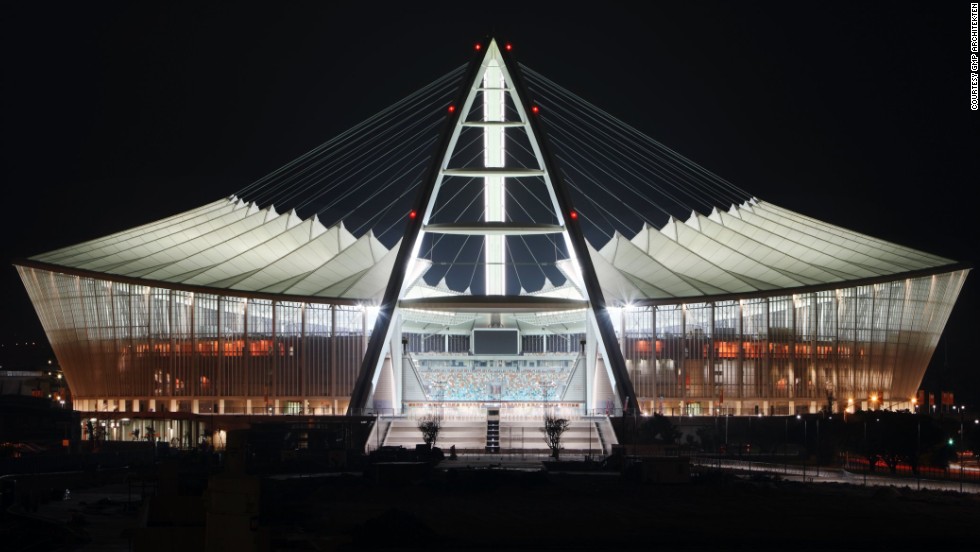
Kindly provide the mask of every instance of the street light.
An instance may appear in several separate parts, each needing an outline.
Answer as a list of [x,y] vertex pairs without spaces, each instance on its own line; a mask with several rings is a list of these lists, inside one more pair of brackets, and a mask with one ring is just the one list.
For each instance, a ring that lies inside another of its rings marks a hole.
[[964,426],[964,414],[965,406],[961,406],[959,410],[960,416],[960,450],[957,458],[960,466],[960,492],[963,492],[964,459],[964,443],[965,439]]
[[802,418],[800,414],[796,415],[797,420],[803,420],[804,426],[804,439],[803,443],[804,447],[804,450],[808,452],[807,441],[807,420]]

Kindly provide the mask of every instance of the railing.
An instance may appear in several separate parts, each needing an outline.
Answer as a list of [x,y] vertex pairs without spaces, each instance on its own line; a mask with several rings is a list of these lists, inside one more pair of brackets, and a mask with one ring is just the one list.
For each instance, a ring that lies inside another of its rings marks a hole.
[[579,368],[579,363],[585,361],[585,357],[583,353],[580,352],[576,357],[572,364],[572,368],[560,397],[561,400],[565,400],[566,396],[571,385],[571,379],[575,377],[576,372]]
[[770,455],[767,461],[717,455],[696,454],[688,454],[696,470],[720,470],[801,480],[807,482],[840,482],[860,485],[883,486],[901,486],[919,489],[948,490],[973,493],[980,493],[980,469],[953,463],[948,469],[920,467],[918,474],[914,474],[909,465],[892,471],[881,461],[873,470],[869,470],[867,459],[849,457],[839,466],[822,466],[818,464],[796,462],[795,454],[786,457],[795,461],[779,462],[773,461]]
[[397,414],[395,409],[391,407],[366,407],[364,408],[351,409],[349,413],[351,416],[370,417],[395,417]]
[[426,400],[432,400],[428,392],[419,372],[418,368],[413,359],[410,353],[406,352],[403,356],[408,362],[423,394]]

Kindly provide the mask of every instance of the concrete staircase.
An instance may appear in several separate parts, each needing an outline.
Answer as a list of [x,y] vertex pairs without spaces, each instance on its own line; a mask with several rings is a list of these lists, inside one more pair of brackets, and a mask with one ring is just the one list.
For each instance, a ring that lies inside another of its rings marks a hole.
[[[572,420],[562,439],[563,454],[588,454],[599,455],[611,453],[611,445],[617,442],[611,424],[604,418]],[[499,423],[499,452],[506,453],[522,450],[534,454],[549,454],[542,428],[543,422],[535,420],[510,420],[502,419]],[[487,452],[488,440],[488,425],[486,421],[474,420],[443,420],[436,445],[447,452],[454,444],[458,452]],[[411,450],[424,441],[414,418],[403,417],[399,418],[381,418],[382,442],[383,446],[401,446]]]
[[[519,450],[536,453],[546,453],[550,452],[544,437],[543,422],[539,421],[514,421],[502,420],[500,428],[500,445],[502,451]],[[593,421],[586,419],[571,420],[568,430],[562,436],[563,453],[588,454],[591,449],[592,454],[598,455],[603,453],[603,439],[606,435],[600,435],[600,431],[596,428]]]
[[[435,445],[447,452],[451,446],[455,445],[458,452],[469,450],[482,452],[486,446],[487,426],[486,421],[443,421],[437,440]],[[393,418],[383,442],[384,446],[402,446],[408,449],[414,449],[417,444],[423,443],[422,436],[414,419],[410,418]]]

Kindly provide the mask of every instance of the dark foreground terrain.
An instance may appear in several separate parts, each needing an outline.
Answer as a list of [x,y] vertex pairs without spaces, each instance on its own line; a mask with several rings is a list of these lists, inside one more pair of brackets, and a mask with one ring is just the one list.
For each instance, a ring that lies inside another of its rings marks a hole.
[[436,472],[428,481],[404,486],[377,485],[358,477],[341,477],[306,485],[306,495],[281,502],[272,518],[276,535],[307,540],[324,548],[358,549],[615,550],[800,549],[833,550],[976,550],[980,543],[980,496],[884,487],[874,488],[829,484],[805,484],[771,480],[745,480],[722,474],[709,475],[694,483],[668,486],[631,483],[617,475],[528,472],[463,469]]
[[[460,466],[448,462],[414,483],[382,483],[358,473],[266,477],[262,482],[260,514],[251,528],[271,550],[837,550],[980,550],[980,495],[825,483],[806,484],[765,477],[747,479],[716,472],[703,473],[691,483],[672,485],[641,484],[614,473],[550,473],[538,469],[516,470]],[[140,550],[134,527],[140,517],[139,492],[119,482],[74,490],[70,500],[46,502],[30,518],[8,516],[0,522],[1,550],[24,550]],[[153,542],[157,550],[178,550],[165,532]]]

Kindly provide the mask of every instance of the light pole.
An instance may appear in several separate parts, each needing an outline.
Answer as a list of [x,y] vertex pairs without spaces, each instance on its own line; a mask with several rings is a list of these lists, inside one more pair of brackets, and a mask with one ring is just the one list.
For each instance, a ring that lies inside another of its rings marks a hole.
[[964,427],[964,412],[965,406],[961,406],[959,410],[960,416],[960,445],[959,449],[958,460],[960,467],[960,492],[963,493],[964,461],[964,442],[965,438]]
[[916,419],[917,423],[917,429],[916,452],[915,463],[917,483],[917,490],[921,488],[921,481],[919,467],[920,450],[921,432],[921,420],[917,415]]
[[[819,416],[816,420],[816,452],[815,456],[816,460],[816,478],[820,476],[820,438],[819,432],[820,426],[819,422],[820,420]],[[832,415],[827,418],[832,420]]]
[[868,464],[864,473],[864,485],[867,486],[867,474],[871,467],[871,456],[868,450],[867,429],[867,421],[866,419],[863,420],[864,438],[864,452],[865,458]]
[[725,439],[726,453],[728,453],[728,428],[730,415],[726,414],[725,435]]
[[789,417],[787,416],[784,420],[784,455],[786,451],[788,447],[788,423]]
[[807,420],[802,417],[800,414],[796,415],[797,420],[802,420],[804,425],[804,437],[803,444],[805,453],[809,454],[808,453],[807,440]]

